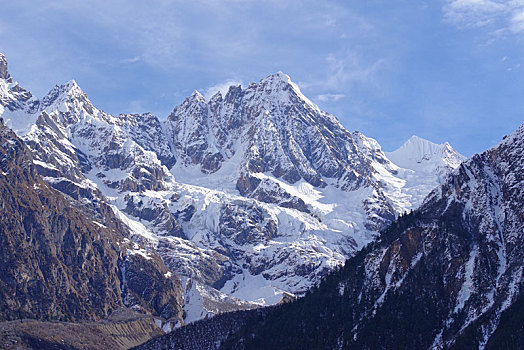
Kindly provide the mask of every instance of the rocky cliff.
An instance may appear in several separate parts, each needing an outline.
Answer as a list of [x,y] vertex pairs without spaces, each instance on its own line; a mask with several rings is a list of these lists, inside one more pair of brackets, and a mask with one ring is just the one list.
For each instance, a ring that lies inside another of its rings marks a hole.
[[115,217],[107,203],[99,202],[97,211],[51,187],[38,175],[32,153],[22,140],[6,127],[2,120],[0,129],[0,319],[35,318],[45,320],[95,320],[106,316],[116,309],[125,306],[137,308],[167,318],[172,318],[181,321],[181,292],[179,279],[171,275],[159,256],[140,254],[139,247],[130,241],[127,227]]

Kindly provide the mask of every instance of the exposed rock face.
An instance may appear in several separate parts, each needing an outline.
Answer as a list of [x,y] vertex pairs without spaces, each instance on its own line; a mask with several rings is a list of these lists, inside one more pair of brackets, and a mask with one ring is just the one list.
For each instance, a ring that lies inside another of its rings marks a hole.
[[[160,258],[135,256],[135,248],[125,237],[128,233],[127,229],[113,214],[105,203],[100,203],[98,212],[50,187],[37,173],[31,152],[22,141],[1,122],[0,126],[0,287],[0,320],[23,318],[74,320],[96,319],[106,316],[117,308],[122,306],[137,307],[165,318],[181,319],[181,298],[180,283],[175,277],[169,278],[163,275],[169,272]],[[126,268],[122,268],[119,264],[125,264]]]
[[158,158],[167,168],[171,168],[176,162],[175,157],[171,151],[167,140],[164,136],[163,128],[161,123],[158,118],[149,113],[145,113],[143,114],[128,114],[120,115],[119,120],[119,125],[127,131],[132,139],[147,151],[155,152]]
[[[341,270],[327,277],[320,286],[295,302],[276,307],[263,313],[252,312],[242,327],[225,338],[222,332],[219,347],[225,349],[286,348],[292,349],[311,348],[327,349],[340,348],[376,349],[403,348],[410,349],[519,348],[524,338],[521,321],[524,260],[523,234],[524,230],[523,206],[524,200],[524,124],[512,135],[507,137],[497,146],[465,162],[449,176],[444,184],[431,192],[421,207],[412,213],[401,217],[382,233],[381,237],[351,258]],[[169,336],[151,343],[161,348],[173,340]]]
[[6,80],[10,78],[10,76],[8,70],[8,66],[6,57],[2,54],[0,52],[0,79],[4,79]]
[[[142,198],[138,196],[127,195],[124,199],[128,201],[124,210],[124,212],[142,220],[151,222],[154,226],[163,231],[167,235],[185,238],[181,227],[176,219],[174,214],[170,212],[169,208],[165,202],[160,202],[150,198]],[[149,201],[144,204],[144,200]]]
[[1,227],[2,237],[2,319],[7,319],[35,317],[43,319],[50,318],[91,318],[103,316],[117,307],[120,301],[120,291],[117,262],[118,258],[117,248],[109,246],[106,237],[112,237],[115,227],[104,228],[96,224],[104,225],[91,216],[86,216],[80,208],[57,192],[49,188],[37,175],[33,165],[31,153],[19,139],[2,124],[0,140],[2,147],[2,175],[0,182],[2,197]]

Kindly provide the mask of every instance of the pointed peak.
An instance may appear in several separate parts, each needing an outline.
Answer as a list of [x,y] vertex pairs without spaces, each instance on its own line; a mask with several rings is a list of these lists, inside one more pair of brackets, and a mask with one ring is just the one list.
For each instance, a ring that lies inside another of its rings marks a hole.
[[202,94],[197,90],[194,90],[190,97],[203,98],[204,98]]
[[272,94],[280,94],[284,91],[293,91],[294,93],[302,98],[305,98],[296,84],[292,82],[290,76],[280,71],[270,75],[260,80],[259,84],[250,84],[249,88],[263,88],[263,90]]
[[260,85],[270,86],[270,91],[277,91],[290,90],[294,91],[296,95],[305,100],[310,104],[316,108],[317,108],[310,100],[303,95],[298,85],[291,80],[290,76],[280,71],[270,75],[260,81]]
[[218,91],[210,98],[210,102],[213,101],[221,101],[223,98],[222,93],[219,91]]
[[273,74],[272,74],[262,79],[261,82],[281,82],[289,84],[293,83],[292,82],[290,76],[286,74],[281,71],[278,72]]
[[76,81],[72,79],[72,80],[60,85],[55,85],[49,92],[42,100],[41,109],[47,109],[51,107],[57,103],[72,100],[81,100],[91,105],[90,101],[85,93],[79,86]]
[[207,102],[205,98],[198,90],[194,90],[190,96],[186,97],[182,104],[175,106],[173,110],[171,112],[168,117],[168,119],[172,119],[176,115],[177,111],[182,109],[190,108],[193,106],[197,105],[207,104]]
[[9,79],[10,77],[8,70],[8,65],[7,60],[4,54],[0,53],[0,79]]
[[267,96],[271,96],[275,101],[286,102],[294,101],[293,103],[300,101],[318,113],[321,113],[320,109],[308,98],[302,93],[298,85],[291,80],[290,76],[280,71],[271,75],[270,75],[263,79],[257,84],[250,84],[247,88],[260,91]]
[[84,92],[81,87],[77,84],[76,80],[72,79],[60,86],[61,90],[68,93],[69,94],[76,94],[74,95],[80,94],[84,94]]
[[414,151],[415,150],[423,152],[428,152],[433,153],[437,151],[442,149],[447,148],[448,143],[444,144],[438,144],[418,136],[413,135],[397,149],[392,152],[397,152],[403,150],[410,150]]
[[276,72],[278,73],[273,74],[273,77],[280,79],[281,81],[288,82],[288,83],[292,81],[291,80],[290,76],[286,74],[281,71]]
[[44,99],[49,96],[53,96],[55,98],[61,95],[70,95],[74,94],[75,95],[84,93],[83,91],[74,79],[73,79],[63,84],[58,84],[56,85],[52,88]]
[[224,97],[225,98],[227,99],[230,98],[235,95],[239,94],[242,90],[242,85],[240,84],[233,84],[228,87],[228,90]]
[[205,98],[198,90],[194,90],[190,96],[186,98],[186,100],[185,101],[190,103],[197,102],[201,102],[206,103],[206,99]]
[[398,149],[390,153],[398,152],[404,150],[410,150],[413,152],[421,152],[427,154],[439,154],[445,152],[456,154],[457,158],[463,159],[464,157],[457,152],[451,145],[448,141],[441,144],[435,143],[433,142],[415,135],[413,135],[401,146]]
[[68,83],[63,84],[63,86],[71,88],[79,88],[78,84],[77,84],[76,80],[72,79],[67,82]]
[[412,135],[404,144],[411,143],[424,143],[437,144],[425,139],[420,137],[416,135]]
[[386,152],[387,157],[397,165],[404,168],[414,169],[419,166],[415,164],[425,163],[438,164],[442,163],[454,168],[458,166],[465,157],[464,157],[454,150],[448,142],[441,144],[434,143],[423,138],[413,135],[401,146],[393,152]]
[[409,150],[414,151],[416,150],[422,152],[432,151],[433,150],[442,148],[444,145],[434,143],[428,140],[415,135],[413,135],[406,141],[397,149],[393,152],[398,152],[402,150]]

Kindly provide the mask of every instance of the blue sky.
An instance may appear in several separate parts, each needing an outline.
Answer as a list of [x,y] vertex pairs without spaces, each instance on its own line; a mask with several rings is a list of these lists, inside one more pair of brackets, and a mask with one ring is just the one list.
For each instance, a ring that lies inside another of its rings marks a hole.
[[278,71],[286,72],[301,88],[304,93],[324,110],[337,116],[350,131],[357,130],[378,140],[385,150],[393,150],[413,134],[439,143],[448,141],[460,152],[468,156],[494,145],[524,122],[524,1],[520,0],[385,0],[347,1],[280,0],[140,1],[124,0],[58,1],[3,1],[0,17],[0,49],[8,58],[11,73],[19,83],[41,97],[56,84],[75,78],[97,107],[112,113],[151,111],[162,118],[195,89],[207,95],[232,83],[246,84]]

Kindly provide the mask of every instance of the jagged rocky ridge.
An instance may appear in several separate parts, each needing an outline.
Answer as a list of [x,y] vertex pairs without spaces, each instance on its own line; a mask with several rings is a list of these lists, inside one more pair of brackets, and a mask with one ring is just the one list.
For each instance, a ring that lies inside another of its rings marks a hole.
[[[277,303],[290,293],[301,294],[376,237],[378,230],[388,225],[398,214],[416,207],[445,174],[458,165],[463,158],[447,145],[437,145],[421,140],[404,147],[420,158],[412,167],[402,168],[390,160],[376,141],[356,132],[348,132],[334,116],[321,111],[301,93],[285,74],[277,73],[247,87],[233,86],[224,97],[219,93],[207,101],[197,92],[177,106],[164,122],[150,114],[113,116],[94,107],[85,94],[74,81],[55,87],[41,100],[31,97],[19,98],[15,91],[25,91],[10,79],[0,80],[4,110],[3,116],[32,149],[38,171],[51,186],[82,202],[96,212],[102,197],[106,199],[115,215],[129,227],[133,241],[143,245],[148,251],[159,253],[170,269],[181,276],[184,287],[186,311],[185,318],[188,322],[214,313]],[[443,152],[425,153],[428,145]]]
[[[479,349],[520,348],[524,342],[523,317],[522,313],[524,254],[523,238],[524,226],[523,204],[524,200],[524,124],[513,134],[504,138],[500,144],[462,163],[446,180],[443,184],[431,192],[419,209],[398,219],[381,234],[380,238],[349,259],[342,269],[332,274],[304,297],[292,303],[243,315],[240,322],[244,325],[209,331],[205,322],[201,323],[202,331],[216,339],[215,345],[202,348],[241,349],[300,349],[307,348],[330,349],[338,348],[373,349]],[[153,340],[144,347],[150,349],[166,349],[172,344],[190,344],[192,339],[180,332]],[[230,317],[238,319],[239,315],[223,315],[224,320]],[[192,334],[200,333],[198,328]]]

